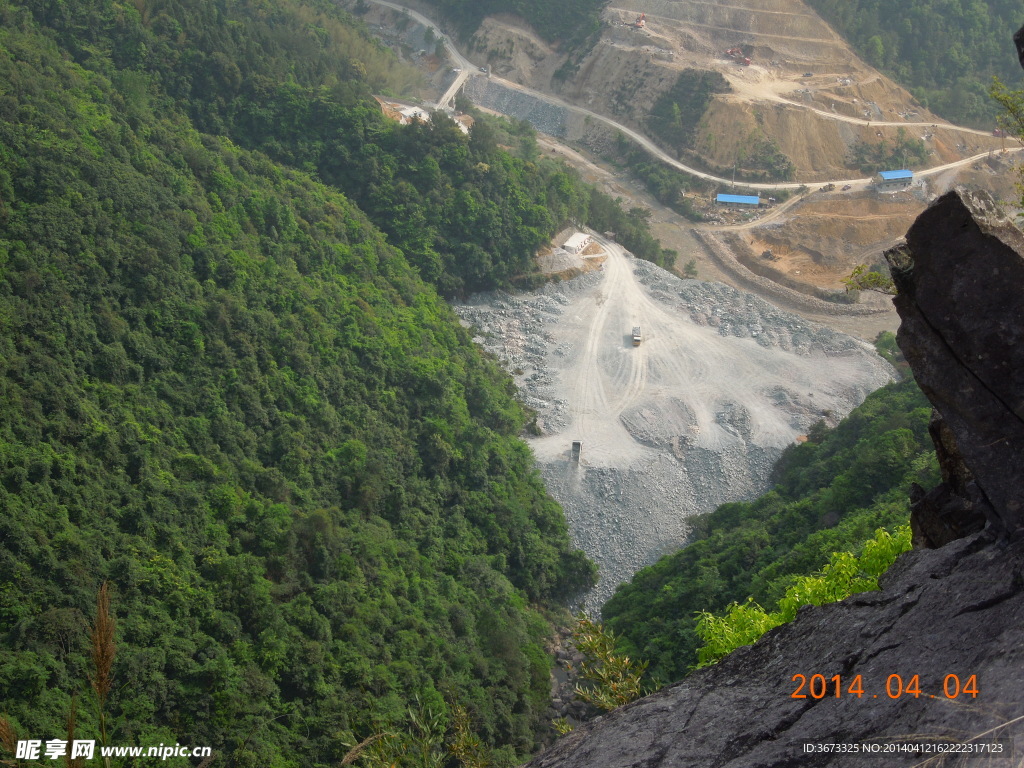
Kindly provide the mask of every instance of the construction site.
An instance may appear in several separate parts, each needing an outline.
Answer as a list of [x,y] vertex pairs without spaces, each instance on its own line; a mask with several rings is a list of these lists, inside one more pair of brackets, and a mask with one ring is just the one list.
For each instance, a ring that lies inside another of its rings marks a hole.
[[[686,542],[689,516],[766,491],[775,459],[820,420],[833,425],[894,373],[869,344],[880,331],[895,331],[898,319],[887,296],[868,292],[848,297],[843,281],[857,265],[882,266],[882,251],[896,243],[929,201],[956,184],[980,186],[1002,201],[1015,201],[1020,145],[996,130],[953,126],[922,108],[907,92],[867,65],[800,0],[660,1],[606,6],[602,35],[570,79],[555,78],[567,57],[513,17],[487,18],[459,56],[487,74],[464,78],[463,93],[479,107],[532,123],[543,152],[563,160],[628,208],[645,208],[655,237],[679,254],[675,274],[634,258],[599,232],[573,242],[568,231],[538,255],[539,268],[557,278],[536,292],[479,295],[456,309],[481,344],[502,360],[520,388],[522,401],[536,411],[539,434],[529,440],[547,486],[564,507],[575,542],[601,565],[600,584],[583,601],[592,612],[633,572]],[[688,69],[719,73],[730,86],[707,103],[685,156],[655,142],[647,129],[648,110]],[[616,157],[625,140],[688,176],[686,196],[705,221],[693,222],[656,200]],[[921,141],[926,161],[908,170],[899,165],[864,170],[850,163],[856,145]],[[792,179],[777,184],[744,182],[745,149],[764,136],[792,163]],[[449,92],[452,78],[436,74],[432,87]],[[378,10],[377,22],[387,27],[388,11]]]
[[894,374],[867,344],[720,283],[681,279],[650,263],[631,258],[619,245],[594,235],[599,251],[576,255],[558,246],[544,258],[552,271],[576,270],[572,279],[552,281],[536,292],[481,294],[455,309],[480,344],[497,356],[514,377],[524,403],[536,411],[539,434],[528,439],[548,489],[564,507],[575,542],[600,564],[600,583],[585,599],[585,608],[595,612],[617,586],[640,568],[685,543],[689,516],[764,492],[777,457],[820,420],[833,424]]
[[[608,117],[643,134],[649,109],[686,69],[717,71],[728,81],[730,92],[716,96],[701,117],[690,156],[701,159],[701,169],[729,180],[739,166],[737,187],[743,189],[742,154],[755,138],[767,137],[793,165],[793,180],[807,186],[783,213],[727,214],[718,224],[748,226],[747,246],[758,254],[769,249],[778,257],[771,268],[809,286],[837,288],[857,263],[878,263],[880,254],[933,198],[957,184],[983,187],[1013,207],[1019,144],[993,128],[971,129],[950,124],[920,106],[908,92],[859,59],[849,46],[800,0],[734,0],[728,3],[689,0],[614,2],[604,10],[605,30],[572,78],[561,82],[553,76],[565,58],[509,16],[485,20],[472,44],[485,52],[493,75]],[[616,130],[584,116],[560,113],[550,104],[535,110],[544,113],[537,128],[583,150],[603,174],[578,166],[619,196],[641,201],[646,197],[628,182],[628,171],[605,161],[614,155]],[[893,145],[899,139],[921,140],[926,150],[928,168],[945,168],[919,177],[911,188],[885,196],[865,182],[878,168],[866,172],[850,165],[851,150],[857,143]],[[517,94],[521,104],[498,105],[528,119],[536,107]],[[710,210],[708,191],[691,191],[696,208],[708,210],[712,219],[723,212]],[[485,102],[498,99],[479,84],[469,92]],[[731,192],[731,184],[720,184],[716,191]],[[832,181],[838,184],[832,190],[820,191]]]

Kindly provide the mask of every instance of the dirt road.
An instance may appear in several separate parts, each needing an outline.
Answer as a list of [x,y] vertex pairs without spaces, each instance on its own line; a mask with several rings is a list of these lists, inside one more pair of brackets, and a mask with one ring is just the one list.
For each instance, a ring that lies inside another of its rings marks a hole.
[[[608,254],[598,283],[570,304],[554,332],[560,343],[569,343],[575,352],[548,363],[559,369],[560,389],[571,405],[569,423],[560,433],[533,442],[539,459],[552,460],[564,455],[570,446],[566,438],[585,440],[587,463],[619,466],[644,456],[644,449],[623,423],[624,414],[653,399],[674,401],[687,415],[686,433],[693,444],[711,450],[729,443],[731,431],[723,427],[717,415],[723,402],[746,411],[748,439],[762,445],[786,446],[797,435],[791,418],[763,400],[766,390],[842,388],[864,378],[864,355],[830,357],[816,353],[801,355],[758,344],[755,337],[723,336],[715,325],[697,326],[689,316],[652,297],[633,271],[634,263],[617,244],[601,241]],[[820,395],[815,407],[827,411],[843,403],[827,401],[829,394]],[[638,348],[632,345],[630,331],[633,326],[640,326],[644,340]]]

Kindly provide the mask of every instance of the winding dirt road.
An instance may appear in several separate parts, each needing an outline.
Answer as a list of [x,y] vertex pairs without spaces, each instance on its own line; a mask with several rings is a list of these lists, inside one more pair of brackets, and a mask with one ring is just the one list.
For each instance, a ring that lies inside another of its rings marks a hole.
[[[542,101],[601,122],[628,137],[661,161],[689,175],[722,184],[732,184],[732,180],[689,167],[669,155],[644,135],[605,116],[550,95],[493,75],[487,75],[494,82],[508,88],[520,91]],[[470,76],[484,76],[454,45],[448,36],[441,35],[445,47],[461,70],[456,79],[438,101],[437,108],[444,108]],[[869,126],[885,126],[904,127],[932,125],[932,123],[917,123],[902,121],[867,120],[808,107],[776,95],[771,100],[808,109],[825,118]],[[768,183],[743,182],[742,186],[747,189],[763,190],[796,189],[809,185],[821,185],[828,181],[807,181]],[[933,175],[950,169],[975,163],[989,155],[987,151],[950,163],[914,172],[919,177]],[[370,0],[370,2],[406,13],[418,22],[436,31],[439,27],[435,22],[420,13],[388,0]],[[871,178],[831,179],[834,184],[861,188],[871,183]],[[947,127],[974,134],[989,135],[982,131],[943,124]],[[1006,150],[1015,153],[1024,151],[1024,146]]]

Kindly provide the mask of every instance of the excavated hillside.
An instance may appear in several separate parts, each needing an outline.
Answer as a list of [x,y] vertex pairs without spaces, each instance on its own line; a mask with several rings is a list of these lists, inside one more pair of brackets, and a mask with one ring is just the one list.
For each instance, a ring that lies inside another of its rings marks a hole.
[[[832,605],[802,607],[795,619],[680,682],[580,726],[527,765],[532,768],[748,768],[882,766],[975,766],[1019,768],[1024,732],[1024,659],[1020,629],[1024,606],[1024,427],[1018,402],[1024,386],[1020,290],[1024,274],[1024,237],[985,194],[956,190],[937,200],[908,231],[905,246],[888,253],[901,294],[894,300],[903,322],[898,340],[923,391],[937,410],[932,430],[944,481],[928,492],[916,485],[911,493],[915,550],[902,556],[883,578],[880,591],[861,593]],[[818,692],[805,686],[817,677]]]
[[[733,90],[716,98],[703,117],[693,150],[711,165],[731,168],[753,133],[770,137],[795,165],[797,179],[824,180],[850,175],[848,152],[853,143],[893,140],[901,126],[911,138],[924,138],[936,164],[958,160],[974,148],[1000,149],[1000,140],[950,126],[918,105],[910,94],[859,59],[849,46],[800,0],[732,0],[728,3],[692,0],[623,0],[604,9],[605,31],[572,77],[563,83],[553,78],[565,55],[508,17],[492,17],[484,22],[472,44],[494,73],[532,88],[556,92],[564,98],[642,129],[651,105],[674,84],[681,71],[691,68],[721,72]],[[741,45],[751,52],[749,67],[725,55],[726,50]],[[643,29],[633,25],[641,13],[646,17]]]
[[[691,149],[680,156],[680,160],[728,179],[737,165],[741,171],[749,146],[766,137],[792,162],[795,179],[810,186],[804,197],[782,215],[747,222],[743,240],[753,254],[771,250],[776,259],[760,265],[759,274],[813,291],[818,288],[836,289],[857,263],[878,263],[882,254],[931,200],[957,184],[981,187],[1003,201],[1015,199],[1013,163],[1016,156],[1001,153],[1012,142],[946,123],[917,104],[909,93],[863,62],[829,26],[800,0],[618,0],[605,9],[602,36],[568,80],[555,77],[567,56],[510,17],[487,18],[472,42],[474,58],[498,76],[560,97],[650,135],[646,123],[649,110],[686,69],[717,71],[725,77],[732,91],[715,97],[701,117]],[[920,178],[911,193],[879,194],[860,185],[821,194],[817,188],[830,180],[864,178],[872,174],[851,164],[851,150],[858,144],[893,146],[900,138],[923,141],[928,158],[924,169],[953,164],[950,170]],[[570,115],[558,122],[556,134],[600,154],[614,146],[614,130]],[[751,65],[743,66],[724,52],[741,45],[750,53]],[[707,192],[695,202],[708,205]],[[644,13],[644,28],[634,25]]]

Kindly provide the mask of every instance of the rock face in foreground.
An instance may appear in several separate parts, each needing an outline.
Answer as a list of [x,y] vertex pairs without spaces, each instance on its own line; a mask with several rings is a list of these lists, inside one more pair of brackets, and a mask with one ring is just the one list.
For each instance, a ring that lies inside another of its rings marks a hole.
[[[928,745],[1004,738],[1003,751],[966,764],[981,766],[1018,766],[1024,746],[1024,552],[1021,503],[1024,486],[1024,237],[983,197],[957,189],[928,208],[908,234],[907,246],[891,256],[901,294],[896,303],[904,322],[898,339],[924,390],[940,414],[934,429],[945,481],[932,492],[916,489],[916,529],[927,547],[904,555],[883,579],[881,591],[854,596],[838,604],[801,610],[796,620],[682,682],[582,726],[529,764],[531,768],[671,768],[787,766],[918,765],[937,754]],[[828,695],[814,699],[809,684],[812,675],[823,675]],[[890,752],[894,744],[925,744],[925,750]],[[808,751],[808,745],[839,745],[832,752]],[[956,537],[985,524],[984,531]],[[934,760],[926,765],[960,765]],[[835,676],[842,680],[837,698]],[[868,750],[877,757],[858,757]]]
[[[908,232],[906,247],[888,254],[899,293],[894,302],[902,320],[897,340],[913,369],[917,381],[942,418],[933,428],[945,482],[921,499],[915,499],[915,534],[946,524],[971,526],[970,518],[983,516],[997,529],[1010,532],[1024,523],[1024,284],[1024,234],[1000,215],[989,195],[958,189],[940,198],[922,214]],[[933,545],[945,543],[938,531],[927,537]]]

